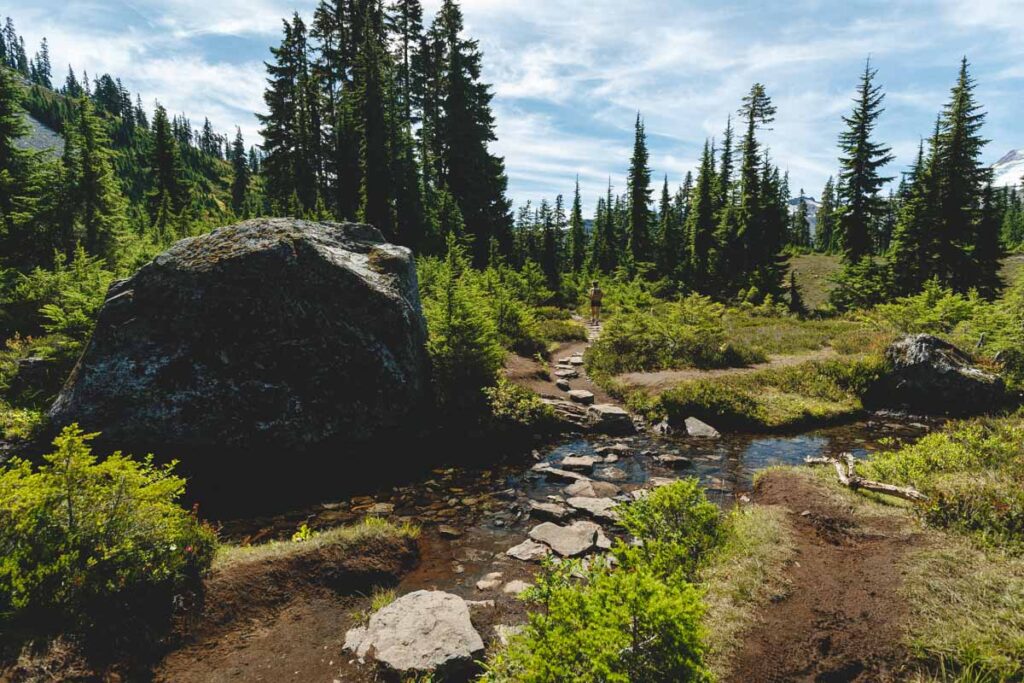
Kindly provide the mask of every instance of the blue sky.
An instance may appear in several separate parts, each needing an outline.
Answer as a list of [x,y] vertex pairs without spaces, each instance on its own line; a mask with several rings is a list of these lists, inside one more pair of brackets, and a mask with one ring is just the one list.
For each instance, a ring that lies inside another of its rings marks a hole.
[[[695,168],[705,137],[718,136],[752,82],[762,81],[778,107],[777,121],[766,139],[777,162],[790,172],[792,188],[816,196],[836,165],[835,141],[865,59],[869,54],[888,95],[877,136],[893,146],[897,159],[890,169],[895,174],[913,159],[920,136],[927,135],[955,77],[961,55],[967,54],[979,83],[978,96],[988,112],[986,161],[993,162],[1010,149],[1024,147],[1024,0],[818,1],[697,3],[646,0],[462,0],[469,33],[480,40],[485,56],[485,78],[494,85],[499,140],[494,149],[505,157],[514,201],[571,193],[575,175],[579,174],[588,212],[609,179],[621,190],[632,143],[632,125],[637,110],[645,117],[655,178],[678,184],[687,170]],[[0,15],[12,15],[32,54],[42,35],[48,36],[56,75],[62,80],[68,62],[94,76],[105,71],[119,77],[149,105],[156,99],[200,123],[205,114],[223,132],[240,125],[248,141],[257,140],[254,112],[262,109],[263,61],[280,38],[280,19],[297,10],[309,19],[315,0],[39,0],[0,7]],[[441,0],[424,0],[429,15]]]

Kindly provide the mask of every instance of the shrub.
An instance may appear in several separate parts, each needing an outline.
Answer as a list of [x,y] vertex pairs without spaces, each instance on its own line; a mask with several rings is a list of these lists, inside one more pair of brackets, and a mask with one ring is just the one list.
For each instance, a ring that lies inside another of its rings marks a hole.
[[757,400],[741,388],[726,382],[710,380],[696,380],[683,383],[661,394],[656,410],[663,412],[671,421],[678,424],[687,417],[693,417],[721,425],[742,429],[753,428],[763,424],[762,412]]
[[542,319],[538,326],[540,335],[545,339],[553,341],[587,341],[588,337],[587,328],[582,324],[573,320],[559,319]]
[[627,311],[614,316],[607,322],[601,335],[588,351],[588,368],[597,373],[608,375],[634,371],[651,371],[692,366],[704,368],[744,365],[764,358],[748,349],[737,348],[727,343],[725,328],[723,324],[724,306],[700,295],[692,295],[677,302],[663,304],[644,310]]
[[[619,524],[641,543],[640,547],[627,551],[638,553],[644,562],[661,575],[685,579],[691,577],[710,550],[717,546],[722,538],[721,513],[717,506],[707,500],[698,480],[694,478],[688,478],[656,489],[647,496],[629,505],[621,507]],[[629,565],[636,565],[635,559]]]
[[541,429],[554,423],[554,409],[542,401],[534,392],[513,383],[504,378],[500,378],[494,387],[484,389],[490,403],[492,416],[498,423],[503,424],[524,427],[528,429]]
[[54,440],[55,449],[35,472],[25,460],[15,460],[0,476],[0,620],[26,618],[48,620],[51,616],[82,627],[112,615],[134,614],[135,601],[163,595],[169,609],[171,596],[209,567],[216,547],[214,532],[177,504],[185,485],[184,479],[173,474],[173,463],[162,468],[154,465],[150,456],[140,462],[118,452],[99,462],[88,444],[95,437],[73,425],[65,428]]
[[829,297],[829,304],[838,311],[844,311],[869,308],[890,299],[892,289],[892,274],[889,265],[868,257],[846,266],[836,274],[828,278],[833,284]]
[[873,317],[881,320],[902,333],[927,333],[938,334],[949,333],[960,323],[970,318],[984,302],[975,294],[965,296],[942,286],[937,280],[933,279],[926,283],[922,291],[915,295],[897,299],[891,303],[878,305],[872,312]]

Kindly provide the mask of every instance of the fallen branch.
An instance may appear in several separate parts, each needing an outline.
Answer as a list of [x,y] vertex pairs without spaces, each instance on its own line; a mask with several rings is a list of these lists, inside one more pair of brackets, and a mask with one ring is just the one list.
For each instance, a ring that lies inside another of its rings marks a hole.
[[869,480],[855,474],[854,468],[855,462],[851,453],[845,452],[836,457],[828,457],[814,456],[805,458],[806,464],[832,464],[836,470],[839,481],[845,486],[854,490],[861,489],[893,496],[912,501],[924,501],[928,499],[926,495],[911,487],[905,487]]

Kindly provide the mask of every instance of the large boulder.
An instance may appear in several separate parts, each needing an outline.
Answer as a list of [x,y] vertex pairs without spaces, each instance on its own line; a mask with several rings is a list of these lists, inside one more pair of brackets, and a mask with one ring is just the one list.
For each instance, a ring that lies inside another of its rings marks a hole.
[[111,285],[91,340],[49,413],[56,426],[76,422],[118,445],[149,447],[176,454],[191,448],[299,453],[331,444],[363,440],[407,425],[428,396],[429,362],[425,349],[426,329],[420,306],[415,267],[409,249],[385,242],[379,230],[367,225],[311,222],[293,219],[256,219],[179,241],[131,277]]
[[1006,399],[1005,385],[999,376],[975,367],[968,356],[955,346],[932,335],[918,334],[903,337],[890,345],[885,354],[891,370],[870,390],[866,402],[874,406],[897,407],[932,414],[961,414],[980,413],[997,406]]
[[344,648],[355,653],[361,659],[372,659],[387,669],[402,674],[417,676],[427,674],[449,675],[472,668],[474,660],[483,655],[484,645],[479,633],[473,628],[468,603],[456,595],[440,591],[419,590],[399,598],[370,617],[368,626],[351,629],[346,634]]

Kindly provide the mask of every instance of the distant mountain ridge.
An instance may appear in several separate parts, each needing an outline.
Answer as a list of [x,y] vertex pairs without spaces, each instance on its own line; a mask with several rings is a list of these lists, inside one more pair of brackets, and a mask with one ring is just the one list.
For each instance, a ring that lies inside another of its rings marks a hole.
[[1012,150],[1005,155],[992,165],[993,175],[993,185],[999,187],[1016,186],[1020,186],[1024,185],[1024,148]]
[[814,198],[810,196],[802,195],[801,196],[790,198],[788,202],[788,207],[791,217],[797,213],[801,200],[807,203],[808,211],[808,219],[810,226],[811,235],[816,235],[816,221],[817,213],[820,207],[820,203]]

